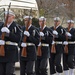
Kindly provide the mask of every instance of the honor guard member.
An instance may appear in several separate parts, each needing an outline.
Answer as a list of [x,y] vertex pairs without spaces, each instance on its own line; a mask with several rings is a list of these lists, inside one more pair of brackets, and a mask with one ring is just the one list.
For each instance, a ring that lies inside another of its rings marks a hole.
[[37,58],[35,69],[36,69],[36,75],[48,75],[47,68],[49,56],[50,51],[49,53],[49,45],[52,41],[52,37],[51,32],[47,26],[46,25],[46,18],[42,16],[39,18],[39,22],[40,28],[39,27],[40,35],[41,38],[39,39],[41,39],[38,46],[38,51],[39,51],[39,46],[42,46],[40,47],[41,53],[40,55],[39,52],[36,52],[38,53]]
[[[0,56],[0,75],[16,75],[14,74],[15,68],[15,62],[19,61],[18,60],[18,43],[20,39],[20,35],[21,31],[20,32],[19,28],[15,22],[14,23],[15,16],[14,12],[10,10],[9,13],[7,22],[7,26],[6,27],[2,27],[1,30],[0,34],[1,33],[5,33],[5,37],[3,41],[0,37],[1,41],[0,39],[0,45],[4,45],[5,56]],[[7,17],[7,12],[8,14],[7,10],[5,13],[5,17]]]
[[[37,57],[36,52],[36,47],[39,43],[39,34],[35,26],[32,25],[32,17],[30,16],[24,16],[24,20],[25,26],[23,28],[23,37],[21,45],[20,59],[20,75],[34,75],[35,70],[34,65],[35,67],[35,61]],[[23,47],[24,48],[26,48],[26,53],[27,55],[26,56],[22,56]],[[24,37],[25,35],[27,37],[26,42],[23,41]],[[26,30],[26,26],[28,26],[28,30]]]
[[64,71],[64,75],[74,75],[74,54],[75,44],[74,40],[75,42],[75,34],[74,21],[73,20],[69,20],[67,21],[68,25],[66,29],[66,36],[68,39],[69,40],[65,40],[63,44],[66,45],[68,45],[68,53],[64,53],[63,58],[63,65]]
[[[54,30],[52,32],[54,36],[53,39],[52,46],[53,46],[55,47],[52,49],[51,47],[51,52],[50,56],[51,55],[49,60],[50,68],[50,75],[55,75],[53,74],[61,75],[61,74],[63,70],[62,69],[61,60],[61,56],[63,52],[62,40],[63,41],[64,41],[64,37],[65,31],[64,31],[62,26],[60,26],[60,18],[59,17],[55,17],[54,20],[54,27],[53,25],[50,29]],[[54,49],[56,50],[54,51],[52,51]]]

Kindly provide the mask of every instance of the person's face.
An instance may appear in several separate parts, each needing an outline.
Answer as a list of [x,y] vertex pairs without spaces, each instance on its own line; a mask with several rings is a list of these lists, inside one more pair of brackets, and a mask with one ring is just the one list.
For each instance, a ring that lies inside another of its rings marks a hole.
[[60,24],[60,21],[54,21],[54,25],[57,26]]
[[46,23],[46,21],[40,20],[39,19],[39,23],[40,27],[43,27]]
[[68,27],[70,28],[74,27],[74,23],[68,23]]
[[[14,16],[9,14],[8,17],[8,21],[7,22],[8,24],[12,22],[13,21],[15,17]],[[5,19],[7,16],[8,15],[5,15]]]
[[25,26],[28,25],[29,26],[32,22],[31,18],[29,21],[29,18],[25,18],[24,21]]

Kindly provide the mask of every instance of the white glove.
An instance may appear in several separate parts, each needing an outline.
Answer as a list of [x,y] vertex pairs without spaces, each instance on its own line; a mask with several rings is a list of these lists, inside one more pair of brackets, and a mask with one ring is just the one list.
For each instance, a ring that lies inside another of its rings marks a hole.
[[21,45],[21,47],[26,47],[27,46],[26,43],[22,42]]
[[66,32],[66,35],[70,37],[73,36],[68,32]]
[[40,46],[41,46],[41,42],[37,45]]
[[44,34],[43,32],[42,32],[40,32],[40,36],[42,36],[43,38]]
[[11,33],[10,32],[10,31],[7,27],[3,27],[1,30],[1,32]]
[[68,42],[66,41],[63,42],[64,45],[68,45]]
[[29,38],[30,34],[28,31],[27,31],[24,31],[24,35],[28,36]]
[[5,41],[4,40],[0,40],[0,45],[5,45]]
[[55,44],[55,41],[52,41],[52,45]]
[[53,32],[54,35],[58,35],[58,33],[55,29]]

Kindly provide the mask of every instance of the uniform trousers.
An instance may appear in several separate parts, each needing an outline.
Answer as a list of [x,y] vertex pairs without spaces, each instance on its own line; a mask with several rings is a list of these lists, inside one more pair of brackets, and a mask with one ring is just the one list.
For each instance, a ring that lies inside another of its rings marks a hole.
[[34,75],[35,69],[34,70],[35,65],[35,61],[30,60],[28,61],[20,61],[20,75]]
[[36,75],[48,75],[47,68],[48,62],[48,58],[43,58],[39,59],[39,57],[36,61],[35,67]]
[[51,53],[51,56],[49,60],[50,68],[50,74],[55,74],[56,72],[61,73],[62,73],[63,69],[62,71],[61,59],[61,55],[63,54],[59,53],[55,53],[57,54]]
[[74,55],[72,54],[73,55],[64,53],[63,58],[63,66],[64,70],[69,70],[69,68],[72,69],[74,69]]
[[0,75],[16,75],[14,74],[15,70],[15,63],[5,62],[0,62]]

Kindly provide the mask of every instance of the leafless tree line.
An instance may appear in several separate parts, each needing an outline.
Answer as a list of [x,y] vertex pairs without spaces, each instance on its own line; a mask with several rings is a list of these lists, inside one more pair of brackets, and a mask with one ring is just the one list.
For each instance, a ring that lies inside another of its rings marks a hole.
[[74,21],[75,15],[75,8],[74,10],[75,6],[75,0],[36,0],[38,5],[40,16],[44,15],[48,20],[48,24],[52,24],[53,21],[52,20],[55,16],[59,16],[61,19],[61,23],[64,24],[65,24],[67,19],[73,19]]

